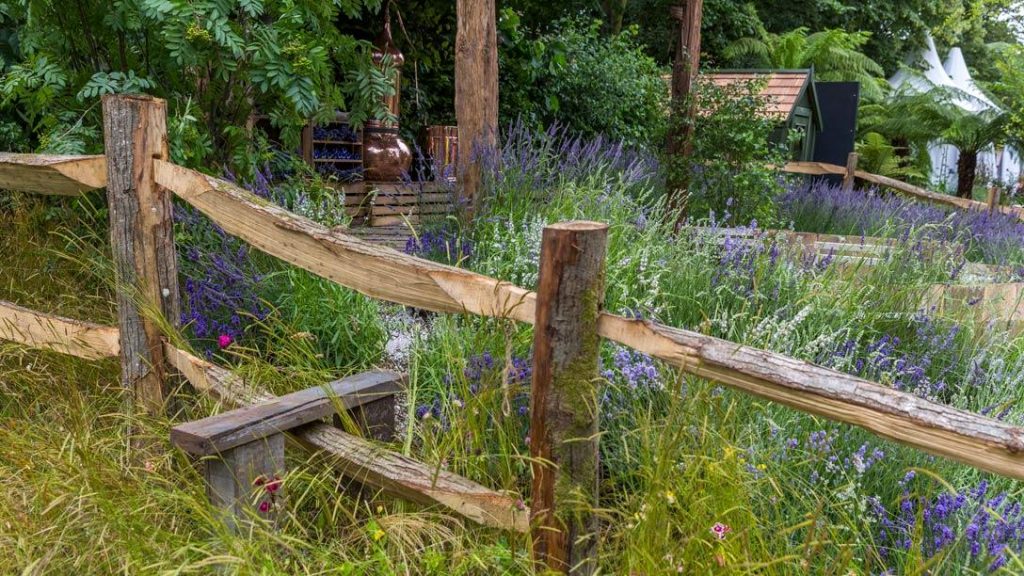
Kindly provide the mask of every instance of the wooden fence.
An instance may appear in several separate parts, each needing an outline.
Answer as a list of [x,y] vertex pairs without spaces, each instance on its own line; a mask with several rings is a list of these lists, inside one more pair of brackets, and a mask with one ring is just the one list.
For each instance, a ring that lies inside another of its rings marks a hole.
[[[416,461],[322,422],[295,429],[292,436],[353,478],[411,501],[443,506],[487,526],[532,533],[536,561],[561,572],[590,573],[594,567],[593,516],[577,509],[580,494],[596,502],[596,433],[579,449],[580,434],[597,429],[592,417],[581,414],[597,396],[597,343],[603,337],[659,359],[683,372],[806,412],[863,428],[879,436],[1011,478],[1024,479],[1024,428],[942,405],[850,375],[793,358],[650,321],[627,318],[603,312],[604,227],[595,223],[570,223],[546,228],[540,262],[540,294],[485,276],[380,247],[289,212],[226,181],[175,165],[166,158],[165,103],[141,95],[104,97],[106,155],[98,157],[0,156],[0,183],[9,188],[45,193],[74,194],[106,185],[118,292],[119,327],[101,327],[0,303],[0,338],[89,358],[120,355],[123,383],[139,405],[154,412],[164,409],[168,373],[176,370],[197,390],[238,406],[268,399],[225,370],[171,344],[149,311],[159,310],[172,325],[177,317],[177,279],[170,208],[172,194],[199,210],[230,233],[265,252],[370,297],[441,313],[471,314],[535,324],[535,371],[531,432],[534,461],[533,509],[472,481]],[[560,479],[575,488],[571,504],[555,486]],[[568,394],[581,395],[578,403],[559,401]]]
[[856,178],[878,186],[889,188],[908,197],[923,201],[961,209],[986,210],[995,210],[1024,221],[1024,206],[999,206],[999,187],[990,188],[987,203],[934,192],[892,178],[863,171],[857,169],[857,153],[850,153],[847,166],[843,166],[819,162],[788,162],[782,167],[782,171],[795,174],[816,175],[835,175],[844,177],[844,187],[851,188]]

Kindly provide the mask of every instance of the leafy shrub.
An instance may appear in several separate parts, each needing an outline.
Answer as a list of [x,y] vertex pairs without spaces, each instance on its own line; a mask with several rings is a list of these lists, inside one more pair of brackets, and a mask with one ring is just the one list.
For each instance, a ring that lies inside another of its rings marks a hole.
[[535,129],[556,123],[564,124],[570,131],[589,136],[601,135],[633,144],[650,144],[662,135],[666,120],[667,90],[657,63],[643,52],[636,40],[636,29],[632,28],[609,38],[602,35],[600,21],[563,20],[555,24],[555,31],[532,38],[521,28],[518,15],[510,9],[502,10],[499,27],[501,37],[500,66],[502,98],[500,111],[504,121],[509,122],[520,116]]
[[[775,219],[774,198],[782,190],[773,166],[784,163],[787,158],[785,146],[773,141],[772,136],[778,125],[777,121],[761,112],[765,107],[765,98],[759,95],[760,83],[752,81],[723,87],[709,82],[697,82],[693,98],[698,113],[691,116],[683,114],[674,114],[680,132],[689,125],[692,132],[692,153],[686,162],[677,157],[666,158],[670,182],[681,182],[687,191],[686,208],[691,216],[702,218],[714,213],[726,223],[746,224],[753,219],[768,225]],[[685,101],[681,106],[691,105]]]

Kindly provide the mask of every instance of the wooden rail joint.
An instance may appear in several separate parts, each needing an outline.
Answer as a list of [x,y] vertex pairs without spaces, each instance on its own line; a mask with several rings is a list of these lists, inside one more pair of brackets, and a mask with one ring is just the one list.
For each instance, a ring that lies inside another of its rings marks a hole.
[[366,434],[387,438],[395,432],[394,396],[404,388],[404,376],[391,372],[376,371],[363,373],[332,382],[324,386],[311,388],[176,426],[170,432],[171,442],[189,453],[205,457],[204,472],[208,499],[225,513],[226,522],[233,528],[255,511],[260,517],[272,520],[282,498],[281,479],[285,471],[284,456],[284,433],[343,411],[348,412]]

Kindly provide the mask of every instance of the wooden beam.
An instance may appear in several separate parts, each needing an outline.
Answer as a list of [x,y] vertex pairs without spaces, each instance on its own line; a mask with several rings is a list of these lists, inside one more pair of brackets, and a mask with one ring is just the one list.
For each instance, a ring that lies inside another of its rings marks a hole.
[[847,192],[852,192],[855,185],[855,178],[859,157],[856,152],[849,152],[844,177],[842,183],[842,189]]
[[327,279],[372,297],[433,311],[459,313],[465,312],[494,317],[509,318],[532,323],[534,312],[532,293],[514,285],[461,269],[414,257],[323,226],[294,214],[235,185],[158,159],[154,164],[157,181],[216,222],[227,232],[240,238],[261,250]]
[[[293,431],[293,438],[314,452],[321,452],[325,459],[349,477],[403,499],[422,504],[442,506],[482,525],[520,532],[528,531],[528,510],[513,498],[486,488],[470,480],[385,449],[371,441],[348,434],[329,424],[313,423]],[[225,370],[166,343],[165,348],[168,361],[191,382],[197,390],[211,395],[230,405],[243,405],[266,401],[273,397],[251,389],[243,381]]]
[[0,189],[6,189],[45,194],[62,195],[76,195],[106,186],[107,178],[106,158],[102,155],[84,156],[70,156],[0,153]]
[[384,399],[391,399],[402,390],[403,377],[397,373],[375,371],[362,373],[331,382],[324,386],[311,388],[271,399],[266,402],[245,406],[226,412],[176,426],[171,431],[171,439],[174,444],[191,453],[200,456],[217,454],[240,445],[249,443],[333,415],[336,409],[335,400],[342,410],[346,410]]
[[599,331],[604,337],[660,359],[688,373],[812,414],[861,427],[879,436],[1007,477],[1024,480],[1024,428],[939,404],[853,376],[778,354],[651,322],[604,314],[599,321]]
[[598,526],[595,511],[598,507],[599,464],[598,369],[600,345],[596,322],[603,307],[605,284],[605,260],[608,226],[604,223],[577,221],[556,224],[543,228],[534,336],[533,379],[531,389],[530,447],[533,475],[531,502],[532,555],[539,574],[547,570],[581,576],[594,574],[597,567]]
[[162,344],[163,330],[153,315],[159,312],[172,327],[179,322],[179,289],[173,233],[172,195],[158,186],[153,177],[153,160],[168,158],[165,101],[147,96],[107,95],[102,98],[107,169],[110,234],[115,271],[119,324],[121,336],[122,384],[131,392],[135,403],[154,415],[164,409],[167,384]]
[[10,340],[34,348],[46,349],[87,359],[96,359],[119,356],[119,335],[117,327],[109,327],[37,312],[5,301],[0,301],[0,339]]
[[495,0],[456,0],[457,24],[455,54],[455,110],[459,142],[459,151],[457,162],[458,190],[466,206],[473,206],[479,200],[482,182],[482,154],[490,153],[497,147],[498,117],[498,63]]

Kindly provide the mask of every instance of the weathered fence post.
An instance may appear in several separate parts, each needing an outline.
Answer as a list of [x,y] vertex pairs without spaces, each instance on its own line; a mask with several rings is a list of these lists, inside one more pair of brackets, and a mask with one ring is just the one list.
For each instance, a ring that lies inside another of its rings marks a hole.
[[988,190],[987,205],[990,212],[996,211],[998,208],[1000,203],[1001,189],[998,183],[993,183]]
[[531,528],[533,557],[539,568],[577,575],[590,575],[596,570],[597,536],[595,509],[598,503],[599,448],[598,441],[598,361],[600,342],[596,323],[604,301],[607,224],[577,221],[548,226],[543,231],[536,313],[530,435],[533,475],[531,513]]
[[842,183],[842,190],[846,192],[850,192],[853,190],[855,183],[855,175],[859,159],[859,155],[855,152],[849,152],[846,167],[846,171]]
[[158,186],[154,180],[152,159],[168,159],[166,124],[166,104],[163,100],[143,95],[108,95],[103,98],[104,136],[108,178],[107,194],[109,209],[110,235],[114,259],[121,349],[122,383],[132,394],[136,405],[153,414],[163,410],[166,398],[166,368],[161,340],[162,332],[157,322],[152,320],[154,312],[160,312],[171,325],[179,322],[179,292],[173,234],[171,194]]

